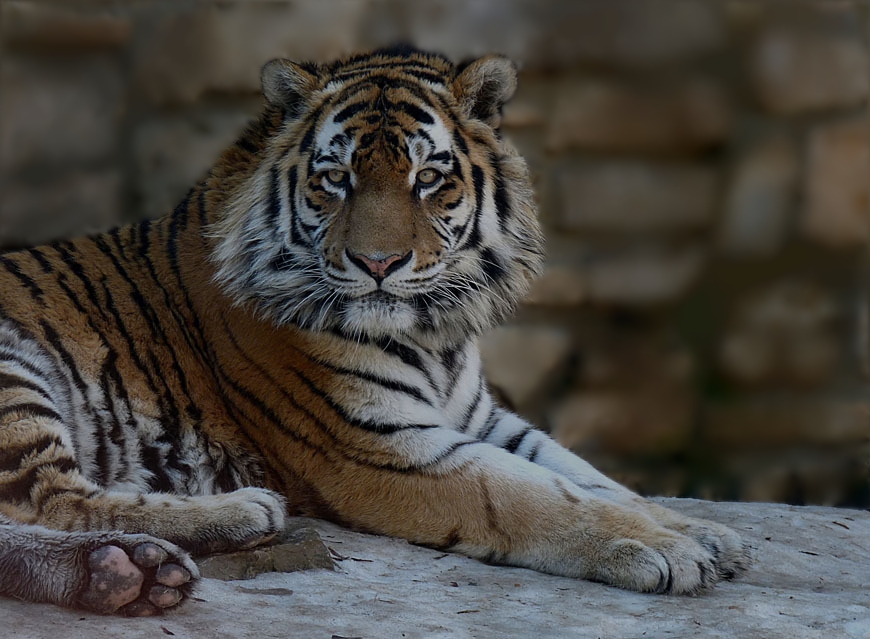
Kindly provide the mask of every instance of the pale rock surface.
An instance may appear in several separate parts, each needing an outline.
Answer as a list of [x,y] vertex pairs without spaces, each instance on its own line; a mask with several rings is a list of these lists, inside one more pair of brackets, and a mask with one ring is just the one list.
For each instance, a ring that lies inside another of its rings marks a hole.
[[614,638],[701,637],[709,638],[760,637],[767,639],[870,639],[870,569],[870,512],[781,505],[662,500],[665,504],[687,514],[715,519],[736,528],[750,544],[755,563],[744,576],[697,597],[652,596],[627,592],[597,584],[540,574],[528,570],[490,566],[456,555],[446,554],[387,538],[355,534],[326,523],[314,522],[326,545],[342,557],[337,571],[320,570],[265,574],[248,581],[203,580],[195,600],[181,610],[162,618],[127,619],[108,617],[0,598],[4,635],[21,639],[69,638],[116,639],[231,637],[242,639],[301,637],[355,637],[367,639],[502,639],[508,637],[599,637]]

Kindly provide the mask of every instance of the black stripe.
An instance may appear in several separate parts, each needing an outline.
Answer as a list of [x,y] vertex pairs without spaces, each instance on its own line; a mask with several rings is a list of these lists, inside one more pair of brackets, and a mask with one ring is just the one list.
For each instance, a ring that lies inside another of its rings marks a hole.
[[44,293],[37,283],[30,277],[21,271],[19,265],[9,258],[0,255],[0,263],[5,267],[7,271],[23,283],[30,293],[33,298],[37,301],[42,302]]
[[12,362],[19,367],[29,372],[38,378],[45,380],[46,372],[38,368],[26,360],[17,353],[3,350],[0,354],[0,361]]
[[[471,230],[459,250],[470,248],[476,248],[481,244],[480,219],[483,205],[484,195],[483,191],[485,179],[484,171],[478,165],[472,164],[472,177],[475,195],[475,205],[474,210],[469,222],[471,225]],[[466,227],[463,227],[459,230],[463,233]]]
[[342,375],[352,376],[378,385],[393,391],[400,392],[428,405],[433,406],[432,402],[417,388],[399,381],[394,380],[363,371],[354,370],[334,365],[321,359],[312,357],[300,349],[294,349],[298,352],[317,364]]
[[[477,388],[474,397],[464,412],[460,426],[457,430],[462,433],[467,432],[469,428],[474,415],[479,407],[483,391],[483,377],[479,375]],[[480,437],[481,441],[486,437]]]
[[299,153],[305,153],[309,151],[312,145],[314,140],[315,132],[316,127],[314,122],[312,122],[306,131],[301,139],[299,146]]
[[299,230],[300,223],[298,209],[296,203],[296,194],[298,178],[297,168],[294,164],[290,169],[288,173],[288,188],[289,192],[288,197],[290,205],[291,223],[291,241],[294,245],[305,246],[306,244]]
[[338,123],[344,122],[345,120],[349,119],[358,113],[366,109],[369,105],[366,101],[356,102],[345,107],[336,114],[333,118],[333,122]]
[[26,402],[18,404],[0,406],[0,421],[8,416],[17,413],[20,415],[18,421],[24,420],[28,417],[45,417],[60,422],[64,421],[54,409],[30,402]]
[[64,473],[77,469],[77,463],[70,457],[65,457],[56,460],[48,464],[35,466],[29,468],[18,477],[10,481],[0,483],[0,494],[3,494],[8,499],[10,497],[18,497],[24,499],[28,499],[33,487],[39,479],[38,475],[42,470],[50,467]]
[[53,267],[45,255],[37,248],[28,248],[28,253],[38,262],[44,273],[53,273],[54,269]]
[[281,208],[280,197],[280,191],[278,173],[278,168],[274,166],[270,170],[270,180],[267,210],[267,216],[269,224],[275,226],[279,217]]
[[504,178],[499,165],[498,159],[491,155],[491,161],[494,168],[494,183],[495,187],[494,194],[494,203],[499,222],[499,229],[504,232],[506,224],[511,212],[510,204],[507,190]]
[[25,456],[29,456],[33,459],[38,457],[46,451],[51,445],[62,446],[62,442],[58,436],[45,434],[39,437],[35,440],[21,443],[15,443],[0,450],[0,472],[7,472],[16,470],[20,468],[21,462]]
[[503,446],[505,450],[511,453],[515,453],[527,435],[534,430],[530,427],[526,427],[521,431],[513,435]]
[[428,161],[447,162],[451,160],[454,156],[448,151],[442,151],[429,156]]
[[[84,266],[72,255],[77,251],[71,243],[63,242],[51,245],[59,254],[63,262],[82,284],[86,292],[88,298],[94,308],[102,313],[102,306],[90,278],[85,271]],[[84,315],[90,317],[90,315],[79,303],[80,311]],[[72,295],[73,302],[77,302],[77,296]],[[95,333],[98,332],[94,326]]]
[[494,404],[490,411],[490,413],[485,423],[485,427],[477,436],[480,441],[485,441],[495,428],[497,425],[501,416],[501,411]]
[[463,154],[468,155],[469,153],[469,149],[468,145],[463,136],[458,129],[454,129],[453,138],[455,144]]
[[24,388],[35,392],[44,398],[50,401],[54,400],[50,393],[40,385],[15,375],[0,372],[0,388],[4,389],[9,388]]
[[415,104],[405,101],[401,101],[394,103],[390,103],[391,107],[394,109],[407,114],[412,117],[416,121],[425,124],[434,124],[434,120],[430,114]]
[[494,284],[499,282],[507,275],[507,271],[498,258],[492,248],[486,247],[480,252],[481,266],[482,271],[487,277],[486,284]]

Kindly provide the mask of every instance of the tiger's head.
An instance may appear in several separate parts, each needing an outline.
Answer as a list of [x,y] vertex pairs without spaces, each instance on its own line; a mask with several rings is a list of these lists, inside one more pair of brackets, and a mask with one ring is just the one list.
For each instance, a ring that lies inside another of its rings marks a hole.
[[216,280],[237,302],[251,304],[260,314],[279,324],[314,330],[337,330],[352,336],[384,337],[410,335],[433,341],[457,341],[486,330],[512,311],[543,263],[542,242],[526,164],[498,133],[501,108],[516,89],[516,67],[505,57],[488,56],[458,67],[442,56],[406,49],[391,49],[355,56],[326,65],[274,60],[262,69],[266,111],[237,144],[232,157],[249,154],[252,168],[227,199],[214,227]]

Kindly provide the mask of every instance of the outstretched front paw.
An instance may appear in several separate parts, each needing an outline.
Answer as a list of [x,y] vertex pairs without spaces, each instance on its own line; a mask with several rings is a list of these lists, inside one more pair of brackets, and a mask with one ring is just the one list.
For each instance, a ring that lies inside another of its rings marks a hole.
[[711,554],[719,578],[730,580],[744,572],[749,566],[751,562],[749,547],[735,531],[721,524],[706,520],[689,517],[652,502],[645,502],[646,511],[662,526],[694,540]]
[[120,613],[130,616],[152,616],[179,605],[189,596],[193,585],[198,578],[198,570],[186,552],[168,542],[142,535],[120,535],[117,539],[93,549],[87,557],[88,569],[87,584],[77,599],[77,604],[84,609],[103,614]]
[[644,535],[644,541],[636,539],[620,539],[613,541],[602,551],[600,563],[592,578],[609,584],[641,592],[676,594],[695,594],[714,585],[719,580],[714,556],[706,549],[692,539],[663,529],[660,534]]

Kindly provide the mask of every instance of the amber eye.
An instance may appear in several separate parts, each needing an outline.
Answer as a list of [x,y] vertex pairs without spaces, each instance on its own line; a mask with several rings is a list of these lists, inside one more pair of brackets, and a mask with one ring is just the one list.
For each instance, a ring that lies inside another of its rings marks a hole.
[[442,176],[437,170],[426,168],[428,169],[423,169],[417,173],[416,180],[418,184],[428,186],[436,183]]
[[346,171],[338,169],[330,169],[326,174],[327,180],[331,183],[335,185],[343,185],[347,181],[348,175]]

